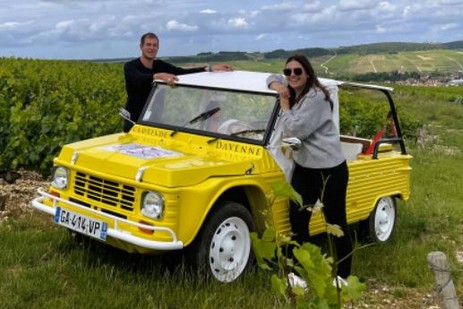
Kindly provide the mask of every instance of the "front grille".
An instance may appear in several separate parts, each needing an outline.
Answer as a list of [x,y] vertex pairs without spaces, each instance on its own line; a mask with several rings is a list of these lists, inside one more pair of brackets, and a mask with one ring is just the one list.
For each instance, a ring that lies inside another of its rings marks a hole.
[[74,190],[75,194],[86,198],[90,200],[96,201],[105,205],[123,209],[125,210],[132,211],[134,207],[135,195],[135,188],[131,186],[126,185],[94,176],[79,172],[75,176]]

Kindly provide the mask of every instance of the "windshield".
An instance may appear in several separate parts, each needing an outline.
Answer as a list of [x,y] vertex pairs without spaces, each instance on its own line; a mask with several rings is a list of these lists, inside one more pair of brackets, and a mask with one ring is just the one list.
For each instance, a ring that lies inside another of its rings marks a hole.
[[272,119],[277,107],[275,95],[240,92],[182,86],[172,87],[158,83],[143,113],[141,119],[143,124],[163,127],[173,130],[171,137],[178,132],[187,132],[205,135],[215,138],[221,138],[237,140],[244,140],[248,142],[260,144],[264,142],[267,137],[269,129],[273,124]]

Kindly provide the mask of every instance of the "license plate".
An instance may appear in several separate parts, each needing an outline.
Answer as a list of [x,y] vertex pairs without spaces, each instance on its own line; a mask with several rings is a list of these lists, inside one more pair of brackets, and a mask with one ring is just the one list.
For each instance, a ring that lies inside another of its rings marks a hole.
[[58,224],[88,236],[96,238],[104,241],[106,240],[108,227],[107,223],[103,221],[93,219],[78,213],[73,212],[62,208],[57,206],[56,212],[54,218],[54,222]]

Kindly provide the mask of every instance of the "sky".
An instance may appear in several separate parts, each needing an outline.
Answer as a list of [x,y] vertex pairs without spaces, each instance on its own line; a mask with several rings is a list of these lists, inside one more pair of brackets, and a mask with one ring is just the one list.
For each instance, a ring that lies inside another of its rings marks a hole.
[[316,47],[331,48],[381,42],[425,42],[442,43],[463,40],[463,0],[317,0],[313,1],[287,0],[136,0],[0,0],[0,57],[32,58],[37,59],[85,59],[134,58],[140,55],[139,44],[140,36],[146,32],[155,32],[160,38],[159,57],[194,55],[204,52],[236,51],[249,52],[267,52],[279,49],[291,50]]

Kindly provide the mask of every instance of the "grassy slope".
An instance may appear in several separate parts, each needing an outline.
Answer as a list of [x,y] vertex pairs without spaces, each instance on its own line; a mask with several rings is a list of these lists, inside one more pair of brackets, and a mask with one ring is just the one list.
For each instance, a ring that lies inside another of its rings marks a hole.
[[426,125],[426,131],[424,138],[426,143],[424,149],[410,143],[410,152],[414,157],[412,164],[412,191],[410,200],[400,204],[396,234],[390,243],[365,249],[358,252],[355,259],[356,271],[362,278],[375,277],[396,286],[404,285],[431,290],[433,286],[433,277],[426,263],[427,253],[434,251],[443,251],[449,259],[459,294],[463,295],[462,261],[457,261],[457,254],[463,253],[463,198],[461,191],[463,164],[461,149],[463,149],[463,108],[461,104],[456,104],[451,101],[452,93],[458,94],[458,88],[421,88],[416,89],[406,88],[398,88],[396,92],[400,108],[407,110]]
[[[370,72],[385,72],[400,71],[429,73],[434,72],[455,72],[459,70],[463,70],[463,52],[456,50],[429,50],[431,51],[408,52],[402,52],[394,54],[374,54],[364,55],[350,54],[338,55],[334,57],[328,56],[310,58],[319,75],[326,75],[324,69],[321,64],[327,67],[330,75],[349,75],[362,74]],[[257,62],[245,61],[230,61],[236,69],[247,70],[252,70],[272,72],[276,72],[280,71],[284,64],[283,58],[276,60],[265,60]]]
[[409,52],[403,52],[395,54],[385,54],[355,55],[351,54],[338,56],[328,63],[327,65],[332,73],[341,74],[361,74],[369,72],[382,72],[399,71],[401,70],[411,72],[411,71],[428,72],[438,71],[441,72],[453,72],[463,69],[463,52],[455,50],[433,50],[429,51]]

